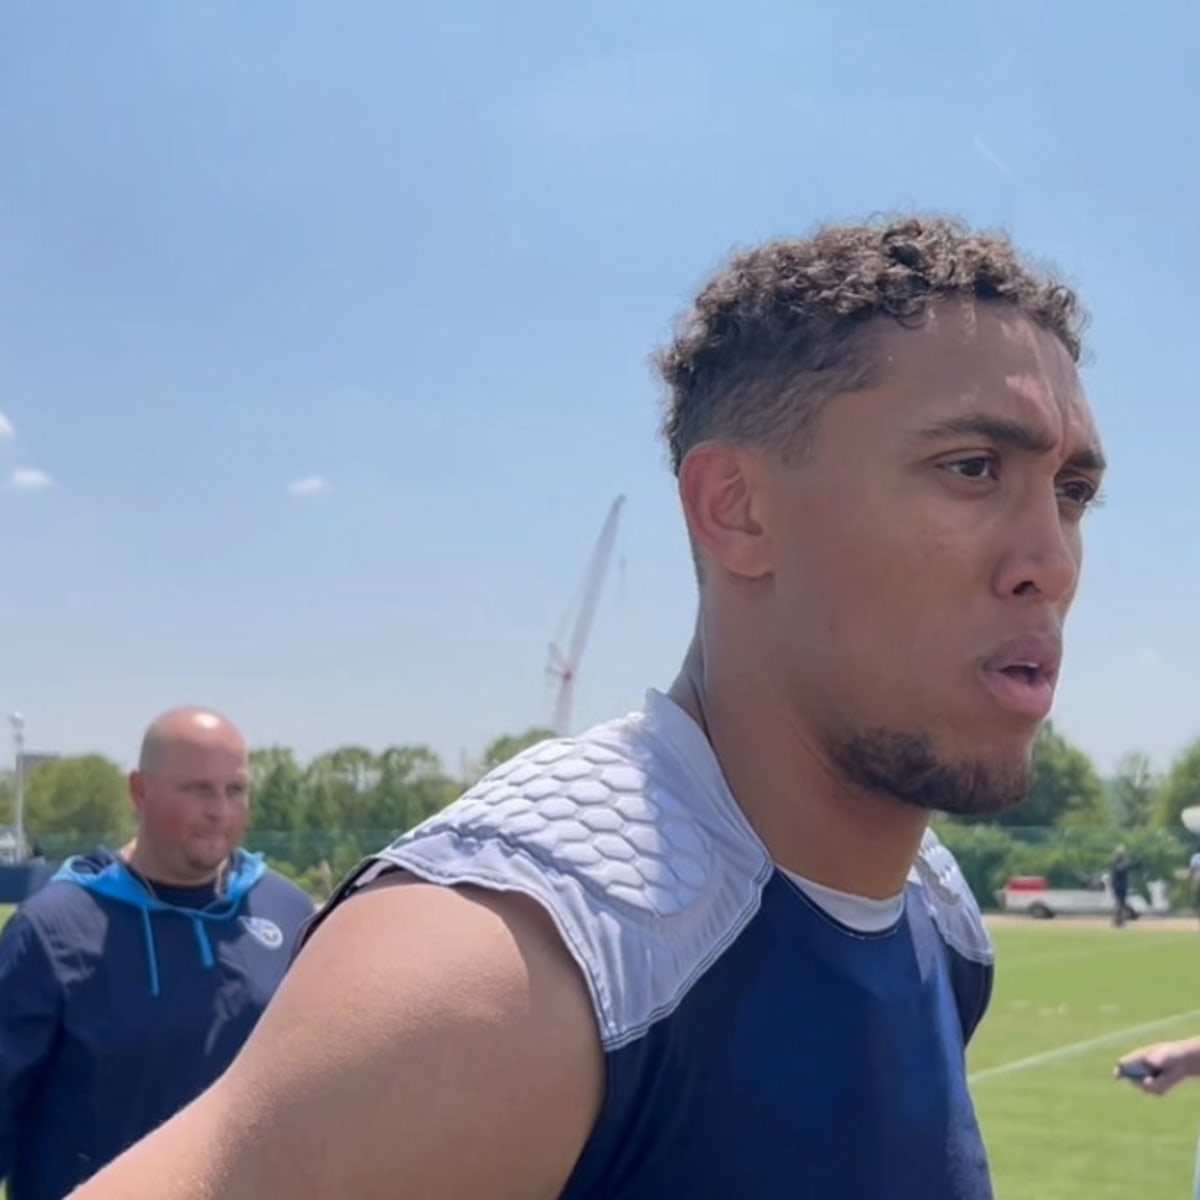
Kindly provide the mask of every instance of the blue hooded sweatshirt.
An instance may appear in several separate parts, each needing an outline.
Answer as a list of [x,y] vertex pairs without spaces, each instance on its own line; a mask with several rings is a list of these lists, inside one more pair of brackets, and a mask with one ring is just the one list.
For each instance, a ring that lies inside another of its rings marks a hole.
[[69,859],[49,883],[18,910],[0,935],[0,1179],[7,1179],[9,1200],[58,1200],[172,1115],[219,1077],[237,1054],[284,975],[300,930],[314,909],[306,893],[265,867],[261,857],[236,850],[220,896],[215,887],[175,888],[151,882],[153,893],[110,851]]

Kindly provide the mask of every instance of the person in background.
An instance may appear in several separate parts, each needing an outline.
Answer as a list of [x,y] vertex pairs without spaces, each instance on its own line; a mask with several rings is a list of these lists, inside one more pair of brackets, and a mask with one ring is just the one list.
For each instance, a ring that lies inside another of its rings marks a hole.
[[21,906],[0,935],[0,1179],[7,1179],[8,1200],[59,1200],[150,1130],[160,1125],[218,1077],[239,1051],[284,975],[301,927],[314,911],[308,896],[238,846],[249,814],[250,772],[246,743],[228,719],[202,708],[168,712],[148,727],[129,789],[136,814],[136,837],[117,854],[103,849],[67,861],[47,885]]
[[1117,848],[1110,865],[1110,884],[1114,904],[1113,925],[1119,928],[1124,926],[1128,912],[1128,897],[1130,873],[1133,865],[1123,844]]
[[1197,916],[1198,921],[1200,921],[1200,849],[1191,856],[1188,869],[1188,876],[1189,889],[1193,908]]
[[[1200,1077],[1200,1036],[1176,1041],[1152,1044],[1129,1052],[1119,1060],[1114,1070],[1114,1077],[1128,1080],[1143,1093],[1158,1097],[1164,1096],[1185,1080]],[[1200,1200],[1200,1142],[1197,1143],[1192,1188],[1193,1200]]]
[[1153,1044],[1131,1051],[1119,1060],[1115,1071],[1116,1077],[1129,1079],[1139,1090],[1154,1096],[1163,1096],[1187,1079],[1200,1076],[1200,1036],[1188,1039]]
[[990,1167],[968,1092],[964,1049],[989,1005],[994,950],[965,879],[929,825],[933,811],[982,816],[1020,803],[1029,793],[1034,742],[1056,693],[1063,627],[1079,581],[1084,516],[1100,486],[1104,457],[1077,372],[1079,311],[1070,290],[1025,266],[1009,242],[935,217],[827,228],[741,253],[705,287],[659,365],[670,392],[666,433],[698,576],[700,617],[674,686],[650,690],[641,711],[533,748],[495,769],[459,801],[362,864],[334,895],[239,1060],[207,1093],[81,1188],[78,1200],[393,1200],[665,1200],[990,1200]]

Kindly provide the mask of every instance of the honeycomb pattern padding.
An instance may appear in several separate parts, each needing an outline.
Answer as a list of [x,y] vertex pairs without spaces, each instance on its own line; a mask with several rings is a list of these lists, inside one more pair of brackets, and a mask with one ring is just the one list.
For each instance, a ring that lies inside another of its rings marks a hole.
[[497,839],[536,859],[544,868],[569,871],[585,886],[608,898],[661,917],[677,914],[698,899],[709,876],[713,852],[712,841],[693,814],[649,773],[613,748],[595,742],[558,740],[542,743],[494,770],[465,794],[459,802],[414,832],[415,836],[447,831],[472,840]]
[[665,696],[651,692],[646,711],[599,726],[580,737],[543,742],[494,770],[451,806],[404,836],[369,862],[392,864],[432,883],[465,884],[523,893],[543,905],[587,980],[605,1048],[617,1049],[673,1010],[694,983],[735,939],[757,911],[773,866],[730,794],[708,741],[695,723]]
[[995,960],[994,947],[973,894],[954,857],[931,829],[925,834],[919,854],[910,877],[922,887],[926,905],[932,919],[948,945],[965,957],[973,961],[989,964]]
[[[714,752],[700,728],[665,696],[651,692],[646,711],[602,725],[579,738],[544,741],[494,770],[447,809],[421,824],[365,863],[359,882],[386,864],[430,882],[521,892],[539,902],[549,914],[587,980],[606,1050],[624,1046],[672,1010],[754,917],[775,867],[727,788]],[[990,963],[991,945],[972,896],[952,856],[930,832],[911,874],[943,939],[965,957]]]

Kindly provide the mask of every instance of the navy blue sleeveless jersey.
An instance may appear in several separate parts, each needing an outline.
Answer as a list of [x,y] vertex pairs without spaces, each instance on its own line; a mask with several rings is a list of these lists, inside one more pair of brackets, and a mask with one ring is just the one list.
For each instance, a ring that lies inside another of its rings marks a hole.
[[395,867],[429,881],[520,891],[547,909],[588,983],[606,1058],[608,1084],[600,1116],[562,1196],[564,1200],[801,1200],[988,1200],[992,1195],[986,1156],[966,1086],[964,1047],[988,1005],[993,953],[977,908],[953,859],[932,833],[926,836],[896,923],[869,935],[840,924],[774,865],[731,797],[703,732],[667,698],[652,691],[645,712],[600,727],[578,739],[545,742],[494,771],[456,803],[364,864],[342,887],[334,902]]

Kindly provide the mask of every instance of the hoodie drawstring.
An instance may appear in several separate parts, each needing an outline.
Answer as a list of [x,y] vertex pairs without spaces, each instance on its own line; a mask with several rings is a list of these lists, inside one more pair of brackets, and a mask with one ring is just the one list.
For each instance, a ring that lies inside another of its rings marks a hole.
[[[149,971],[151,995],[157,998],[160,994],[160,984],[158,964],[152,923],[149,910],[140,909]],[[192,921],[203,964],[206,969],[212,969],[215,964],[215,957],[205,924],[201,917],[193,916]]]
[[198,916],[193,916],[192,920],[200,950],[202,961],[205,968],[210,970],[214,965],[215,960],[210,940],[203,919]]
[[160,994],[160,984],[156,951],[152,927],[148,910],[144,908],[140,908],[149,970],[151,995],[157,998]]
[[125,860],[104,850],[93,857],[70,857],[53,876],[54,880],[68,882],[106,899],[136,908],[140,914],[151,997],[161,997],[161,979],[153,921],[159,913],[170,912],[191,919],[203,967],[209,971],[218,965],[208,923],[234,921],[244,899],[267,872],[262,856],[237,850],[232,857],[222,900],[197,911],[162,902],[147,881]]

